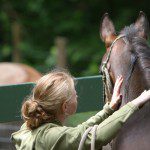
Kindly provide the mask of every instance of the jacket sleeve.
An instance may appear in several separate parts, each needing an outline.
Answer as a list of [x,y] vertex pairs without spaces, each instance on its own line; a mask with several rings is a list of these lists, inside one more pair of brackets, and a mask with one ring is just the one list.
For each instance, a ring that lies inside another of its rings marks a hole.
[[81,124],[77,126],[83,126],[87,128],[91,126],[98,125],[99,124],[111,115],[113,115],[111,114],[115,111],[112,109],[111,109],[108,103],[106,103],[101,111],[100,111],[95,115],[90,118],[85,122],[84,122]]
[[[98,113],[93,117],[90,118],[90,119],[74,128],[72,127],[59,127],[56,133],[56,127],[53,133],[52,132],[52,131],[46,135],[47,143],[50,147],[53,145],[53,149],[58,149],[65,150],[69,149],[76,150],[78,149],[79,143],[82,137],[82,136],[87,128],[87,127],[92,125],[99,124],[96,133],[96,149],[100,148],[105,145],[113,139],[116,135],[125,122],[138,108],[131,103],[133,102],[130,102],[124,106],[119,110],[114,113],[108,118],[107,117],[113,112],[108,112],[105,110],[103,110]],[[88,136],[85,141],[84,145],[84,149],[90,149],[91,139],[91,132],[89,132]],[[53,138],[49,138],[52,137],[53,135]],[[110,110],[109,108],[108,111]],[[58,135],[55,134],[57,133]]]
[[[130,116],[137,110],[138,110],[138,106],[137,108],[136,106],[131,103],[133,102],[130,102],[124,106],[119,110],[114,113],[100,124],[98,125],[96,133],[96,147],[101,147],[105,145],[111,141],[117,134],[123,125]],[[85,145],[85,149],[88,148],[89,148],[91,141],[91,132],[90,132],[87,139],[86,138]]]

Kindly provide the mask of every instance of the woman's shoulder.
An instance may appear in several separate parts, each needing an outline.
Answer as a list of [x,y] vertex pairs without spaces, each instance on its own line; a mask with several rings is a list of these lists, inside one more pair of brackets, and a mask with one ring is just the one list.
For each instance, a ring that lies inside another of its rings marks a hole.
[[[46,145],[48,137],[52,142],[52,139],[56,140],[66,128],[67,127],[64,127],[54,123],[47,123],[42,125],[36,129],[32,130],[29,130],[27,127],[26,123],[24,123],[21,127],[19,131],[16,132],[11,135],[11,138],[16,147],[24,146],[25,147],[30,146],[28,147],[33,147],[34,145],[34,143],[36,143],[35,146],[38,147],[42,147],[40,146],[44,147],[46,146]],[[48,146],[50,144],[49,142]]]

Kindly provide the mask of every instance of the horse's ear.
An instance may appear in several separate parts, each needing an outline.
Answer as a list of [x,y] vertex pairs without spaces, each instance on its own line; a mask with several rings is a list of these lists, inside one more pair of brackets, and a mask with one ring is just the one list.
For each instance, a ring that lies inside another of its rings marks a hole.
[[116,32],[115,33],[115,28],[113,24],[113,23],[109,17],[108,13],[105,13],[103,17],[102,18],[100,25],[100,36],[102,40],[102,41],[106,42],[106,39],[114,36]]
[[138,31],[139,36],[144,38],[147,39],[148,38],[149,30],[149,23],[147,18],[145,14],[143,13],[145,12],[140,11],[139,15],[135,23],[135,28],[137,28],[139,32]]

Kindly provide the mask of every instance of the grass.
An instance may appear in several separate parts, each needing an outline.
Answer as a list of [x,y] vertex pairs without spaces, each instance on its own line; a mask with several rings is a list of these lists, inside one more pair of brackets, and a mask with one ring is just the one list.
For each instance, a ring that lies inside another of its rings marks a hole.
[[80,124],[88,119],[92,116],[96,114],[98,112],[96,111],[91,111],[87,112],[77,113],[72,116],[68,118],[65,124],[67,126],[73,126],[73,127],[78,125],[79,124]]

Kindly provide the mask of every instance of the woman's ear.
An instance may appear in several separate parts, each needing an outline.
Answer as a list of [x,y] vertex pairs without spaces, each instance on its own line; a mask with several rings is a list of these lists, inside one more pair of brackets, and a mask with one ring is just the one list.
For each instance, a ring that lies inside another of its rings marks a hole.
[[64,102],[63,103],[61,107],[62,113],[65,114],[67,110],[67,105],[66,101]]

